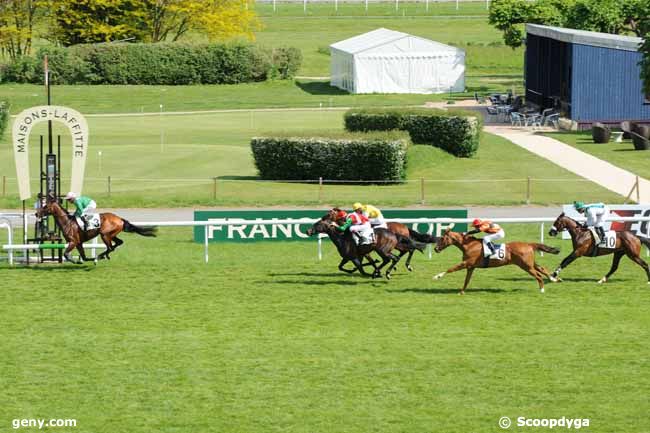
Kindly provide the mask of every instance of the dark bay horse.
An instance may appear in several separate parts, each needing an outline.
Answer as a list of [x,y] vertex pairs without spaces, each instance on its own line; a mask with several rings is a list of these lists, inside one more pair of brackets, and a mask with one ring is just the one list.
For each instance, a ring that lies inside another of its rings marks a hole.
[[[425,233],[421,233],[409,228],[404,224],[396,222],[388,222],[387,224],[388,230],[397,235],[405,237],[424,244],[435,243],[437,242],[437,237]],[[408,253],[405,265],[408,271],[412,271],[413,270],[410,264],[413,254],[417,248],[414,248],[404,243],[400,243],[396,248],[400,253],[398,257],[401,259],[401,257]]]
[[97,259],[110,259],[109,254],[124,242],[116,236],[122,232],[130,232],[137,233],[143,236],[152,237],[156,236],[156,227],[138,227],[112,213],[100,213],[100,227],[96,229],[85,231],[79,226],[74,216],[69,216],[66,211],[62,208],[56,199],[50,196],[47,200],[45,206],[38,209],[36,215],[39,218],[49,214],[53,216],[56,222],[68,244],[64,252],[64,256],[68,261],[73,262],[70,252],[76,248],[80,255],[81,261],[75,263],[79,264],[87,260],[83,247],[83,243],[99,235],[106,246],[106,250],[97,257]]
[[[312,226],[307,232],[309,236],[319,233],[325,233],[335,245],[342,259],[338,268],[344,272],[351,273],[357,270],[363,275],[370,276],[377,279],[381,274],[381,269],[390,262],[392,262],[386,273],[386,277],[390,280],[390,274],[399,260],[392,252],[399,243],[414,243],[410,239],[401,237],[385,229],[374,229],[376,239],[375,244],[357,245],[352,236],[352,233],[348,230],[342,233],[338,229],[339,225],[337,222],[339,211],[340,210],[336,208],[331,210]],[[363,268],[367,265],[362,265],[362,261],[364,257],[368,259],[370,265],[375,268],[373,274],[368,274]],[[373,250],[382,258],[382,262],[378,267],[375,262],[369,255]],[[356,269],[350,270],[343,266],[350,261],[353,263]],[[424,248],[423,244],[419,244],[420,248]]]
[[648,280],[648,284],[650,284],[650,270],[648,265],[640,256],[642,243],[650,249],[650,240],[645,238],[640,238],[631,232],[627,231],[617,232],[616,243],[614,248],[605,248],[596,246],[592,235],[589,229],[584,227],[576,221],[562,213],[555,221],[549,232],[549,236],[555,236],[560,232],[567,230],[570,234],[573,246],[573,251],[563,260],[558,268],[552,273],[551,278],[554,281],[562,281],[559,277],[559,273],[576,259],[583,256],[598,256],[614,254],[613,261],[609,272],[597,282],[602,283],[607,281],[618,268],[621,258],[626,255],[645,270]]
[[440,279],[446,274],[467,268],[465,282],[459,294],[464,294],[475,268],[497,267],[514,264],[533,276],[538,282],[540,292],[544,294],[544,277],[550,277],[549,272],[541,266],[535,263],[535,251],[541,251],[553,254],[559,254],[559,249],[537,243],[511,242],[507,243],[505,257],[501,260],[490,259],[485,267],[483,252],[483,241],[472,236],[467,236],[461,233],[453,232],[448,228],[438,240],[435,250],[438,254],[452,244],[463,252],[463,261],[444,272],[434,275],[434,279]]

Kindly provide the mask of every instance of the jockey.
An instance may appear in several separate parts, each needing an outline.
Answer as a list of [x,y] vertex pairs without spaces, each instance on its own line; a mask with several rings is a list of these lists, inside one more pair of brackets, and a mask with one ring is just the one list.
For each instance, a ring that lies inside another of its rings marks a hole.
[[85,196],[78,196],[73,192],[68,192],[65,198],[68,202],[72,204],[76,207],[76,211],[75,211],[73,216],[80,217],[84,224],[83,230],[86,231],[88,223],[88,218],[92,216],[92,213],[96,211],[96,202],[90,198]]
[[466,235],[471,235],[483,232],[488,234],[483,237],[483,241],[494,255],[495,251],[495,247],[492,242],[501,239],[505,238],[505,233],[499,225],[488,220],[483,220],[476,218],[473,222],[474,229],[466,233]]
[[349,228],[350,232],[356,234],[355,239],[356,241],[358,237],[363,237],[364,233],[371,235],[373,231],[369,220],[363,213],[361,207],[353,212],[347,214],[345,223],[337,228],[339,231],[343,232]]
[[364,215],[369,219],[370,223],[373,228],[382,228],[387,229],[387,225],[381,212],[379,209],[369,204],[363,205],[358,202],[353,204],[353,209],[355,212],[360,209]]
[[604,221],[608,218],[610,211],[606,205],[602,203],[585,204],[584,202],[576,201],[574,203],[574,208],[580,213],[586,215],[587,219],[586,226],[595,228],[601,240],[605,239]]

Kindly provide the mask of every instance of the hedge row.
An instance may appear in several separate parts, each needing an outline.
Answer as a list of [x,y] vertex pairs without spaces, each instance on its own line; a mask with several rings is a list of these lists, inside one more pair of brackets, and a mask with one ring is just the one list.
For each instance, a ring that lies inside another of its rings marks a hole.
[[302,59],[300,50],[292,48],[265,49],[249,43],[238,42],[225,44],[189,44],[173,43],[139,44],[117,43],[78,45],[66,48],[60,47],[47,47],[39,50],[35,57],[23,57],[12,63],[3,66],[0,72],[1,82],[43,83],[43,56],[48,55],[50,75],[53,84],[121,84],[146,85],[227,84],[233,84],[277,78],[283,79],[292,78],[299,69]]
[[0,139],[1,139],[6,128],[8,124],[8,121],[10,116],[9,112],[10,106],[8,101],[4,100],[0,100]]
[[314,180],[318,179],[360,181],[374,180],[391,181],[401,181],[405,175],[406,150],[409,143],[408,134],[392,131],[390,132],[365,134],[355,133],[328,132],[321,134],[254,137],[251,142],[254,159],[260,175],[263,179],[276,180]]
[[482,128],[482,118],[475,113],[459,110],[405,109],[352,109],[345,113],[345,128],[349,131],[383,131],[396,129],[408,131],[413,144],[426,144],[436,146],[458,157],[472,157],[478,149],[480,136]]

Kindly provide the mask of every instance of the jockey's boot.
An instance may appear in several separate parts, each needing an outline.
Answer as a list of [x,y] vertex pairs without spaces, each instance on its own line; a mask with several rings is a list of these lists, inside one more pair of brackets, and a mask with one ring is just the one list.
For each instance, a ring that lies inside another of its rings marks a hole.
[[595,227],[598,234],[600,238],[600,240],[602,243],[605,239],[605,232],[603,227],[598,226],[596,227]]
[[490,250],[491,254],[489,255],[491,255],[495,254],[496,250],[496,249],[492,242],[486,242],[486,244]]
[[83,229],[84,231],[88,231],[88,222],[87,217],[82,215],[81,217],[81,221],[82,219],[84,225]]

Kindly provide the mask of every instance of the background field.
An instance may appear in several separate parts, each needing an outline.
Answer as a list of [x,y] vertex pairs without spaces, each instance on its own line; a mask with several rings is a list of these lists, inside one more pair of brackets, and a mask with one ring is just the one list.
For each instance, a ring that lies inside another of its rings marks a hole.
[[[414,259],[415,272],[409,275],[401,268],[392,281],[372,281],[336,272],[337,256],[328,243],[323,263],[317,261],[315,243],[264,243],[251,245],[223,244],[211,246],[211,264],[202,264],[202,246],[192,243],[189,229],[163,230],[156,240],[125,235],[126,243],[110,263],[8,269],[0,264],[3,281],[0,302],[3,401],[0,416],[6,423],[15,418],[77,418],[77,432],[377,432],[496,432],[500,416],[591,418],[590,432],[647,432],[650,427],[647,415],[650,368],[645,355],[650,334],[650,294],[642,270],[624,259],[617,277],[603,287],[594,283],[609,267],[609,258],[581,259],[564,271],[566,283],[547,285],[547,294],[539,295],[534,281],[518,269],[478,270],[466,297],[455,294],[465,275],[460,273],[433,283],[431,276],[459,260],[458,250],[445,251],[430,261],[421,255]],[[536,240],[538,228],[507,225],[508,239]],[[554,267],[562,257],[546,256],[539,261]],[[552,240],[558,245],[568,254],[569,243]]]
[[[275,131],[301,131],[343,128],[342,111],[242,112],[167,116],[90,117],[90,146],[84,192],[95,198],[101,207],[238,206],[338,204],[357,201],[360,197],[383,206],[399,206],[421,204],[424,178],[424,204],[457,206],[462,204],[502,205],[525,204],[527,194],[527,176],[532,177],[530,197],[533,204],[558,204],[570,202],[578,196],[585,200],[620,201],[620,197],[500,138],[485,133],[477,156],[469,159],[457,158],[432,146],[412,146],[408,152],[407,176],[410,182],[399,185],[325,185],[322,189],[315,183],[259,182],[250,149],[250,138],[255,135]],[[8,134],[0,145],[0,175],[8,178],[6,185],[7,197],[0,199],[0,207],[13,208],[19,207],[12,152]],[[38,135],[46,133],[46,124],[39,124],[31,134],[32,177],[36,178],[38,171]],[[68,133],[59,128],[64,145],[62,173],[68,173],[70,154]],[[111,195],[108,194],[108,176],[111,176]],[[33,180],[32,187],[38,192],[38,180]],[[68,181],[64,178],[63,189],[67,190]]]

